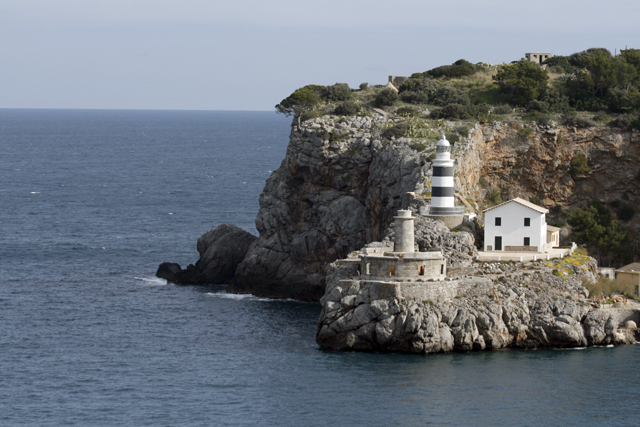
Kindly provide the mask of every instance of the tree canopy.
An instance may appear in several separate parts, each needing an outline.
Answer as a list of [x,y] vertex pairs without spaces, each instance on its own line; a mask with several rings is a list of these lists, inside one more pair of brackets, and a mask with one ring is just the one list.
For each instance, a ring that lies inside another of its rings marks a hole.
[[284,114],[287,116],[293,115],[298,117],[316,106],[320,103],[320,95],[326,90],[325,86],[315,85],[308,85],[294,91],[294,92],[275,106],[276,112]]
[[628,263],[631,258],[632,250],[628,231],[620,225],[617,220],[613,220],[607,208],[597,201],[591,201],[586,209],[578,209],[568,217],[567,222],[572,228],[572,235],[576,242],[586,245],[589,251],[597,257],[599,264],[604,262],[610,265],[614,264],[620,266]]
[[498,84],[503,92],[509,98],[509,102],[518,105],[525,105],[531,101],[538,98],[545,90],[549,81],[549,77],[546,71],[536,64],[528,61],[522,61],[502,66],[498,72],[493,78]]

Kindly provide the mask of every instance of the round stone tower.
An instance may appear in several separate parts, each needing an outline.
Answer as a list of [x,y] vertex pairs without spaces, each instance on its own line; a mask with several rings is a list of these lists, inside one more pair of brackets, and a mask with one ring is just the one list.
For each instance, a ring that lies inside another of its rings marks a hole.
[[398,210],[398,215],[394,217],[395,221],[395,227],[394,252],[409,253],[415,252],[414,245],[414,218],[409,210]]
[[455,209],[454,194],[454,185],[453,168],[454,160],[450,158],[451,147],[444,134],[441,139],[437,142],[436,149],[436,158],[433,162],[432,190],[430,215],[452,215],[458,213],[459,209]]

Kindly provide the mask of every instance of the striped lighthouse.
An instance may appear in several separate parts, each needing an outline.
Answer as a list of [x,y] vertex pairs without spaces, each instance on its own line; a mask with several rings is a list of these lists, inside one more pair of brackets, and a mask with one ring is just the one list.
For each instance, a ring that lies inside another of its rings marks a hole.
[[454,161],[451,157],[451,147],[444,134],[441,139],[437,142],[436,149],[436,158],[433,162],[433,172],[432,183],[431,206],[429,212],[430,215],[457,215],[463,213],[463,207],[456,207],[454,200],[454,184],[453,169]]

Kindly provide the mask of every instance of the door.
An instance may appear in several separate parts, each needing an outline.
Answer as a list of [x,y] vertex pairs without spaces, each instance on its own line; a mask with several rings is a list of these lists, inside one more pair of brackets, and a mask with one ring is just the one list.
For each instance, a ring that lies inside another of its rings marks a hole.
[[495,236],[495,250],[500,251],[502,250],[502,237],[500,236]]

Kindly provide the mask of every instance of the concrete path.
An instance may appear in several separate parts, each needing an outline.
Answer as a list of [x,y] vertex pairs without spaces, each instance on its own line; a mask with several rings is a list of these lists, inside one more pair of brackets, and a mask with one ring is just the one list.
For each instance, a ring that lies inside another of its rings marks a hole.
[[486,252],[480,251],[478,253],[478,261],[523,261],[523,262],[536,260],[547,259],[547,255],[549,259],[560,258],[570,255],[570,248],[553,248],[543,253],[535,252],[518,252],[496,251],[490,251]]

